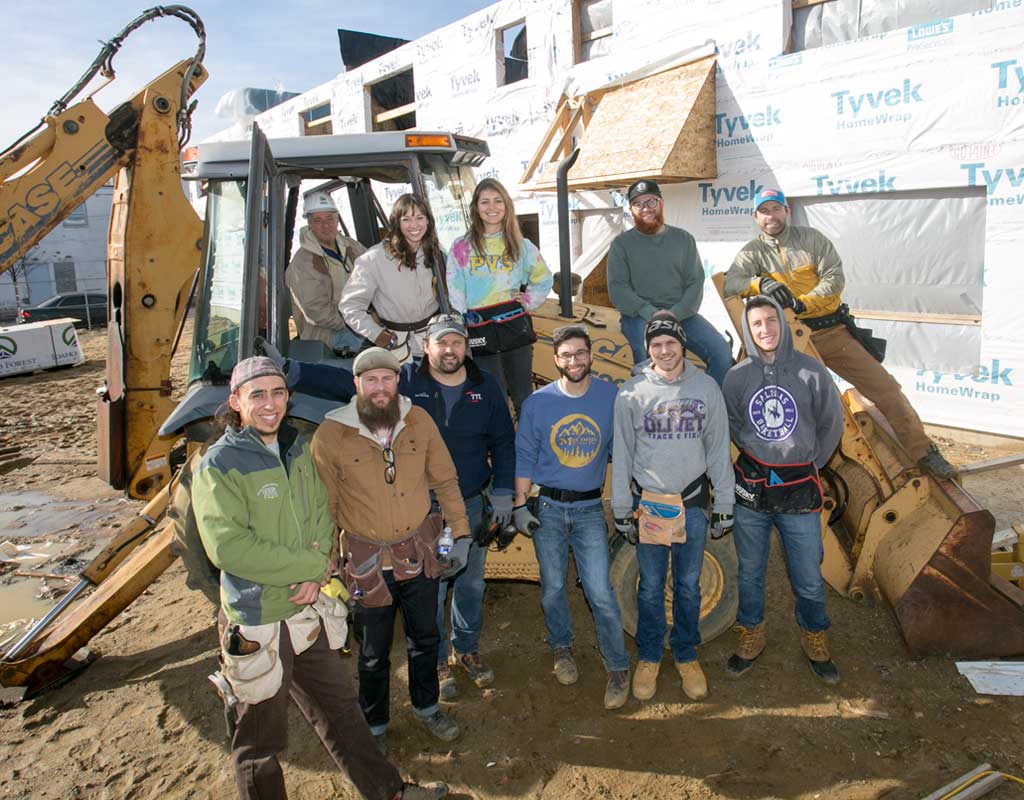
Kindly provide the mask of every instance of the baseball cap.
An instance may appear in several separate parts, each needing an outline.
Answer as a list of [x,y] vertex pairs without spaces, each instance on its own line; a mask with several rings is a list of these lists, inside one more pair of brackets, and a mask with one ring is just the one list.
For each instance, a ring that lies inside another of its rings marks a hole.
[[677,339],[685,349],[687,340],[685,333],[677,317],[670,310],[660,310],[652,314],[645,329],[645,349],[649,349],[651,340],[657,336],[668,335]]
[[636,197],[648,194],[656,196],[660,198],[662,195],[660,188],[655,181],[648,179],[642,179],[631,184],[627,191],[627,200],[630,204]]
[[390,369],[398,373],[401,367],[399,360],[392,352],[380,347],[371,347],[359,353],[353,364],[353,374],[357,377],[370,370],[383,368]]
[[235,392],[245,383],[254,379],[267,376],[278,376],[287,382],[286,376],[280,366],[270,358],[265,356],[254,356],[239,361],[232,370],[229,386],[231,394]]
[[755,211],[765,202],[773,201],[785,206],[786,204],[786,198],[784,194],[781,190],[770,188],[762,188],[755,194],[754,201]]
[[436,314],[429,320],[426,331],[426,337],[432,340],[435,340],[449,333],[454,333],[464,337],[468,338],[467,330],[462,315],[456,312]]

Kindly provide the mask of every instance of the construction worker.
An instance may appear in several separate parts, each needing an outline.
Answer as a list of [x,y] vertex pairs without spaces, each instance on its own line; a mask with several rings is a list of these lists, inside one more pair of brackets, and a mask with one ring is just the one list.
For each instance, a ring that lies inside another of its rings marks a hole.
[[289,697],[313,727],[332,759],[367,800],[442,798],[448,795],[443,783],[423,787],[404,784],[396,768],[381,755],[356,701],[345,662],[336,651],[344,645],[347,633],[345,604],[321,592],[335,566],[335,528],[328,509],[327,494],[316,473],[307,443],[285,420],[289,393],[281,369],[267,357],[240,360],[231,373],[225,433],[206,452],[192,482],[192,501],[199,533],[210,560],[220,569],[220,609],[218,617],[222,669],[219,675],[232,727],[232,763],[240,798],[286,798],[285,785],[278,755],[286,746]]
[[882,366],[879,358],[869,353],[847,326],[848,315],[840,300],[845,281],[841,260],[831,241],[816,229],[789,224],[790,211],[784,194],[777,188],[759,190],[754,199],[754,220],[763,233],[742,247],[725,276],[724,294],[745,297],[760,294],[771,296],[784,308],[792,308],[799,319],[811,329],[811,340],[825,364],[877,406],[888,421],[905,450],[920,467],[942,478],[956,477],[956,470],[943,456],[925,433],[920,419],[903,393],[899,384]]
[[[516,435],[515,526],[526,535],[531,535],[540,571],[541,600],[550,646],[554,653],[554,674],[560,684],[569,685],[578,680],[578,668],[572,653],[573,631],[565,584],[570,548],[594,619],[598,645],[608,675],[604,700],[605,709],[619,708],[627,701],[629,684],[629,657],[624,645],[620,609],[610,582],[607,531],[601,497],[610,448],[616,386],[591,375],[591,340],[584,326],[568,326],[557,329],[551,337],[555,363],[561,378],[533,393],[524,403]],[[540,485],[539,496],[527,503],[533,482]]]
[[285,282],[291,294],[293,318],[299,340],[319,340],[341,355],[355,354],[361,347],[365,339],[347,326],[338,308],[344,286],[354,266],[354,261],[367,250],[360,243],[340,233],[340,216],[331,194],[316,190],[304,196],[303,215],[308,224],[299,230],[299,247],[291,259],[285,274]]
[[612,303],[620,312],[620,327],[631,348],[635,365],[648,359],[644,341],[645,327],[652,314],[659,309],[669,309],[681,323],[690,349],[704,361],[707,373],[720,385],[733,361],[730,346],[721,334],[699,313],[704,291],[704,270],[694,237],[684,229],[665,224],[663,211],[664,205],[660,188],[654,180],[647,179],[634,182],[626,192],[634,224],[633,228],[618,235],[612,242],[607,259],[607,286]]
[[[390,653],[395,615],[401,611],[406,636],[410,694],[415,718],[437,739],[451,742],[461,733],[456,723],[439,708],[437,603],[439,575],[453,576],[466,566],[470,542],[468,524],[453,462],[431,416],[398,393],[400,365],[395,354],[376,346],[360,353],[352,364],[357,396],[347,405],[327,413],[312,440],[312,454],[328,495],[331,516],[341,531],[345,581],[355,601],[354,621],[359,639],[359,701],[374,736],[384,750],[389,716]],[[456,540],[442,563],[437,556],[442,516],[431,512],[431,490],[436,494],[445,523]]]
[[840,440],[844,426],[841,398],[828,370],[817,359],[794,351],[790,331],[776,300],[759,295],[749,299],[741,322],[747,358],[731,369],[722,388],[728,414],[732,439],[740,453],[735,464],[736,500],[734,533],[739,565],[738,645],[726,668],[729,676],[744,675],[765,647],[765,576],[772,526],[778,530],[796,603],[796,618],[801,631],[801,644],[816,677],[829,684],[838,683],[839,674],[830,657],[825,634],[830,624],[825,607],[825,591],[820,566],[823,556],[820,512],[824,501],[817,471],[827,463]]
[[729,453],[729,434],[725,406],[717,383],[685,360],[686,336],[681,324],[668,309],[652,313],[644,335],[651,363],[622,386],[615,404],[614,455],[612,470],[612,506],[617,530],[635,547],[639,570],[637,632],[638,663],[634,672],[633,695],[642,701],[654,697],[667,626],[664,591],[670,557],[673,577],[673,624],[669,642],[685,695],[696,701],[708,693],[706,678],[697,659],[701,597],[699,581],[708,529],[709,477],[714,490],[713,538],[719,538],[732,528],[734,482]]

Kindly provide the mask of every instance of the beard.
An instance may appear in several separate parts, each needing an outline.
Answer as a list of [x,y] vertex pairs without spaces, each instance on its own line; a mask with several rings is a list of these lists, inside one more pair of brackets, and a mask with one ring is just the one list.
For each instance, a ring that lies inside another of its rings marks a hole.
[[586,366],[578,377],[574,377],[569,373],[568,369],[556,364],[557,369],[561,376],[571,383],[581,383],[591,374],[591,365],[587,364]]
[[652,235],[662,228],[664,221],[663,208],[660,205],[655,211],[654,219],[650,222],[645,222],[635,211],[633,214],[634,225],[640,232],[648,235]]
[[400,419],[400,410],[398,393],[396,392],[383,407],[378,407],[370,397],[357,395],[356,400],[356,406],[359,419],[370,431],[381,429],[393,428]]
[[429,367],[443,374],[453,374],[458,372],[464,365],[464,358],[443,356],[436,359],[428,356]]

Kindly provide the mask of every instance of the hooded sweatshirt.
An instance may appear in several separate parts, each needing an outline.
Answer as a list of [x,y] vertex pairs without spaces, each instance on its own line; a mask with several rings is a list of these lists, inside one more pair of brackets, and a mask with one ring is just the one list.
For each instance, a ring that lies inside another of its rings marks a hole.
[[728,422],[722,394],[714,380],[688,362],[679,378],[671,381],[664,379],[649,365],[622,386],[615,403],[615,415],[612,476],[612,506],[615,517],[626,517],[632,510],[631,480],[635,480],[641,488],[663,494],[680,493],[706,472],[714,490],[714,512],[733,513],[735,485],[730,456]]
[[355,260],[366,251],[359,242],[339,234],[336,239],[336,248],[343,260],[338,260],[323,249],[319,242],[307,226],[301,229],[299,235],[300,246],[290,261],[285,276],[285,282],[290,292],[293,306],[292,311],[298,338],[305,340],[318,340],[330,345],[332,331],[343,331],[347,328],[338,307],[344,287]]
[[742,316],[742,333],[748,357],[730,369],[722,385],[732,438],[738,448],[764,463],[777,465],[813,462],[819,468],[826,464],[839,442],[843,431],[842,402],[834,382],[825,366],[814,357],[794,351],[791,332],[777,303],[769,298],[781,319],[779,342],[772,362],[766,361],[751,336],[746,313]]

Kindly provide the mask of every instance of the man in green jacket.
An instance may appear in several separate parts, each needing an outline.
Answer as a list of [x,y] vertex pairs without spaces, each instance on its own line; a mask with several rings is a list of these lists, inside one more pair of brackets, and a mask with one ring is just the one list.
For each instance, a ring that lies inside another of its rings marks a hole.
[[219,629],[222,668],[218,685],[225,697],[232,733],[232,762],[240,798],[286,798],[285,785],[277,754],[286,746],[288,700],[290,696],[315,730],[333,760],[367,800],[420,800],[447,796],[444,784],[421,786],[404,783],[396,768],[380,754],[360,709],[344,661],[337,655],[347,635],[344,604],[321,592],[333,571],[335,528],[327,506],[327,493],[318,476],[307,443],[285,421],[289,394],[282,370],[268,357],[242,359],[232,371],[225,434],[208,449],[193,480],[192,497],[198,529],[209,559],[221,570]]

